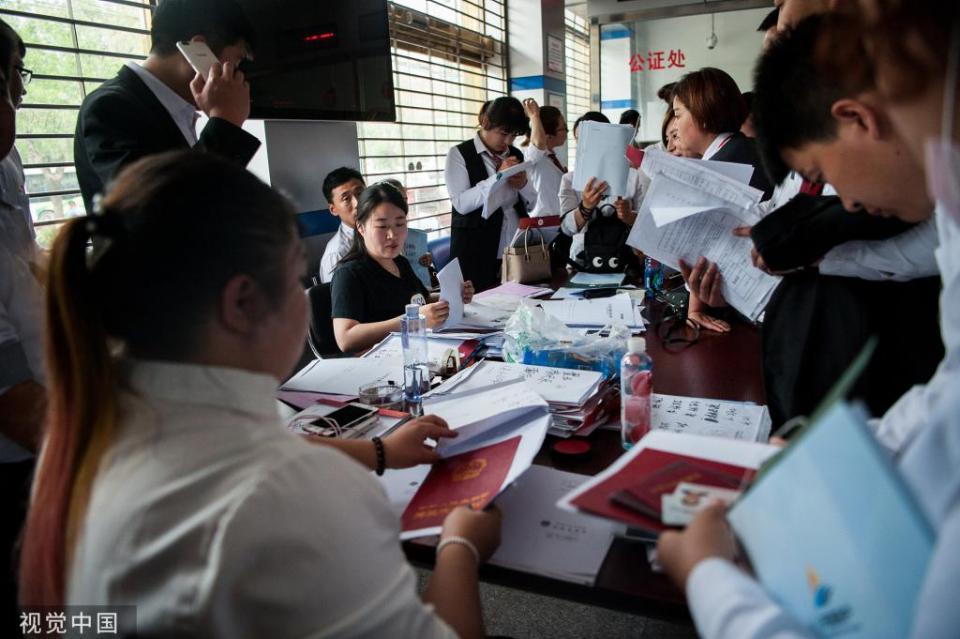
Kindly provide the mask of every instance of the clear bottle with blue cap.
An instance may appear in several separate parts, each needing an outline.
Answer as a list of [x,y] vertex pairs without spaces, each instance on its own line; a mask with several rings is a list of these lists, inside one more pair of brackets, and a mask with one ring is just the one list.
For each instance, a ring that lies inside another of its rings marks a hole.
[[426,319],[420,312],[420,304],[408,304],[405,308],[405,313],[401,320],[401,339],[404,363],[404,397],[408,410],[414,415],[422,415],[422,394],[429,390],[430,374],[426,332]]

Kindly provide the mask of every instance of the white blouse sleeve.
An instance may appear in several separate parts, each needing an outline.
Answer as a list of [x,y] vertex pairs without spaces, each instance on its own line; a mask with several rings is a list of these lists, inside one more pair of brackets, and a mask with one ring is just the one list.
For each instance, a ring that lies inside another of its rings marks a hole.
[[813,634],[768,597],[762,586],[728,561],[716,557],[698,563],[688,578],[686,589],[688,604],[699,634],[705,639],[759,639],[814,638]]
[[237,632],[231,636],[312,637],[359,637],[392,636],[452,639],[456,633],[418,596],[415,573],[405,559],[399,541],[399,524],[382,491],[366,470],[336,451],[316,446],[292,460],[282,460],[242,501],[233,517],[225,524],[222,539],[213,548],[220,556],[209,608],[229,618]]
[[466,214],[482,207],[489,187],[495,179],[495,174],[471,187],[464,158],[457,147],[452,147],[448,153],[446,160],[444,174],[448,193],[453,207],[459,214]]

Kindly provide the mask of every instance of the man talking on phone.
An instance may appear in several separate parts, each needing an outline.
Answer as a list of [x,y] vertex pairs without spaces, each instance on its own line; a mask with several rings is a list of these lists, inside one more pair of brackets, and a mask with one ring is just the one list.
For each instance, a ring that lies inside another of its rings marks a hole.
[[[151,30],[151,49],[148,58],[140,64],[129,62],[110,80],[86,97],[80,109],[74,143],[74,153],[78,180],[87,212],[93,212],[92,200],[121,168],[145,156],[190,147],[201,151],[215,153],[245,167],[259,147],[259,140],[240,128],[250,113],[250,88],[238,66],[250,55],[253,29],[235,0],[162,0],[154,13]],[[205,43],[217,58],[206,77],[201,77],[177,47],[178,43]],[[200,111],[210,117],[199,137],[195,127]]]

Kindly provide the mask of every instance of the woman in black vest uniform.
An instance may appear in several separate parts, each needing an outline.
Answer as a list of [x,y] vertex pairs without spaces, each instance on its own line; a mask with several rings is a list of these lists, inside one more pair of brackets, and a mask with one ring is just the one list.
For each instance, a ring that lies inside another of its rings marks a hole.
[[[388,182],[380,182],[365,189],[359,197],[353,246],[340,262],[334,272],[331,289],[333,326],[337,344],[343,352],[359,351],[373,346],[389,334],[400,330],[400,321],[407,304],[419,304],[430,328],[440,327],[450,314],[447,301],[430,301],[431,297],[402,253],[407,235],[407,203],[400,189]],[[474,290],[470,280],[464,282],[462,293],[464,303],[470,303]]]
[[525,134],[529,127],[529,121],[519,100],[510,96],[495,99],[481,116],[481,128],[475,137],[453,147],[446,157],[445,179],[453,210],[451,224],[451,257],[458,257],[465,280],[472,280],[479,291],[498,284],[502,254],[517,229],[519,218],[525,217],[536,201],[536,193],[523,173],[508,178],[508,183],[493,203],[492,212],[485,220],[482,215],[484,202],[491,186],[499,179],[499,172],[523,161],[523,153],[509,144],[516,135]]

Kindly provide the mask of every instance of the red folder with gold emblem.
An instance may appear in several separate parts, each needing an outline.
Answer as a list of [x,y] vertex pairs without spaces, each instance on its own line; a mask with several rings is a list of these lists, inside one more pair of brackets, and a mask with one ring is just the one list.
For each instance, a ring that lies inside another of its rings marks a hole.
[[507,440],[445,459],[435,464],[406,508],[401,518],[402,531],[406,531],[441,526],[447,514],[460,505],[467,505],[476,510],[480,510],[488,506],[499,493],[516,454],[521,438],[517,436]]

